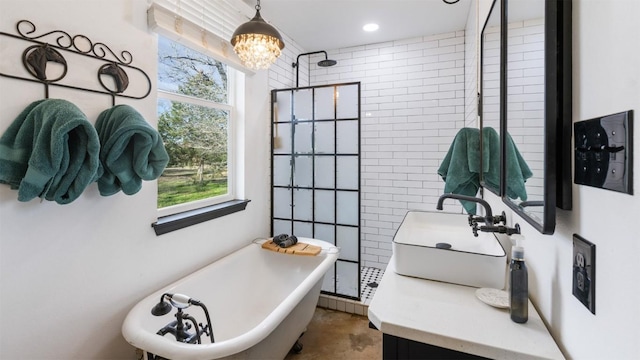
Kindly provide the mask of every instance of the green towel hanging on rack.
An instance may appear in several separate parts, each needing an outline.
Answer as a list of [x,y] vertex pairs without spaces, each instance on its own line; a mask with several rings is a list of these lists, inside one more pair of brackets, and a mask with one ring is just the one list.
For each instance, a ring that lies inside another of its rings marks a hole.
[[[480,186],[480,144],[479,140],[480,130],[476,128],[462,128],[456,135],[449,149],[438,170],[438,174],[442,177],[445,182],[444,192],[470,196],[475,196]],[[519,197],[523,200],[527,200],[525,181],[533,175],[527,164],[515,145],[510,135],[507,135],[506,152],[506,172],[507,196],[514,199]],[[487,185],[498,190],[500,182],[500,136],[493,127],[482,128],[483,143],[482,166],[483,181]],[[460,201],[468,214],[476,214],[476,202]]]
[[[438,170],[438,173],[445,182],[444,193],[451,193],[470,196],[475,196],[480,186],[479,173],[480,160],[479,129],[475,128],[462,128],[456,135],[449,149]],[[476,202],[460,201],[464,208],[468,214],[476,214]]]
[[133,195],[141,189],[142,180],[155,180],[162,174],[168,162],[169,158],[160,135],[135,109],[127,105],[117,105],[101,113],[96,122],[96,128],[101,142],[100,159],[104,173],[98,180],[98,187],[101,195],[106,196],[113,195],[121,190],[128,195]]
[[18,200],[25,202],[38,197],[61,204],[67,204],[77,199],[87,186],[99,177],[99,154],[100,146],[96,130],[79,108],[67,101],[59,99],[46,99],[33,102],[23,110],[0,138],[0,183],[8,184],[12,189],[18,189]]

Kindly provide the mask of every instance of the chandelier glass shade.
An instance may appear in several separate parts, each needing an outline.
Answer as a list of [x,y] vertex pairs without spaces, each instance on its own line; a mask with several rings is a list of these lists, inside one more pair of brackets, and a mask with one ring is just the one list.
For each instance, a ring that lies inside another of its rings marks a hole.
[[280,34],[274,27],[264,21],[260,14],[260,0],[256,6],[256,15],[250,21],[239,26],[232,36],[231,43],[235,52],[246,67],[256,70],[267,69],[270,65],[274,63],[281,54],[281,51],[284,47],[284,43]]

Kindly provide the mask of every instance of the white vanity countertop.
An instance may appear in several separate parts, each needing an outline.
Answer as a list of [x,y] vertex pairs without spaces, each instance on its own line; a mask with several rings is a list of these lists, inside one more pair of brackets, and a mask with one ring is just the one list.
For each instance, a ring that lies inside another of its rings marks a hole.
[[495,308],[480,301],[475,295],[476,288],[414,278],[396,274],[391,260],[369,306],[368,315],[370,321],[383,333],[457,351],[495,359],[564,359],[563,355],[535,309],[529,300],[528,321],[524,325],[511,321],[508,310]]

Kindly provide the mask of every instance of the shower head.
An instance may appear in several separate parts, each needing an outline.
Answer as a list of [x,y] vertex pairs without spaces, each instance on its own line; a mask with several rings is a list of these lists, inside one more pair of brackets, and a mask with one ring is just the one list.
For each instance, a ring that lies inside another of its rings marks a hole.
[[152,309],[151,311],[152,315],[156,316],[160,316],[168,314],[171,310],[172,308],[171,304],[170,304],[164,300],[165,296],[170,295],[172,295],[166,293],[161,296],[160,302],[155,305]]
[[300,57],[303,56],[317,54],[324,54],[325,59],[318,62],[317,65],[321,67],[328,67],[333,66],[337,64],[337,61],[328,59],[328,56],[326,51],[313,51],[315,52],[311,52],[300,54],[298,55],[295,63],[292,63],[292,67],[297,69],[296,70],[296,89],[298,86],[299,62]]
[[335,60],[326,59],[324,60],[319,61],[317,65],[321,67],[328,67],[333,66],[337,64],[337,61]]

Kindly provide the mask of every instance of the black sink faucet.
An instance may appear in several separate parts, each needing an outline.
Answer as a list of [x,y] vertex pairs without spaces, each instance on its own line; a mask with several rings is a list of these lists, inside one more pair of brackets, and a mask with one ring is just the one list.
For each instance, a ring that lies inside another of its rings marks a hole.
[[456,194],[448,193],[440,196],[436,208],[438,210],[443,210],[443,203],[445,199],[454,199],[473,202],[477,203],[484,207],[485,211],[485,216],[484,222],[488,224],[492,224],[494,223],[492,210],[489,204],[484,200],[476,197]]
[[[485,208],[485,217],[479,216],[469,215],[469,226],[471,226],[474,236],[478,237],[478,230],[485,232],[489,232],[504,233],[508,235],[516,234],[520,234],[520,228],[518,224],[513,228],[509,228],[503,225],[493,226],[498,223],[506,224],[506,215],[503,210],[502,215],[494,216],[491,207],[485,200],[475,197],[448,193],[440,196],[436,208],[438,210],[442,210],[444,200],[449,198],[454,199],[474,202],[479,204]],[[478,226],[478,222],[482,222],[486,224],[485,226]]]

